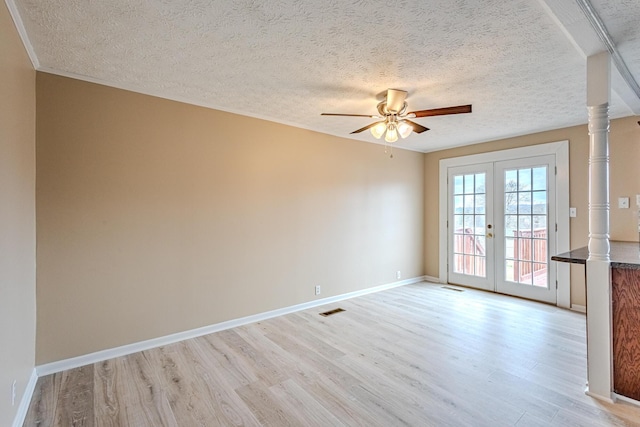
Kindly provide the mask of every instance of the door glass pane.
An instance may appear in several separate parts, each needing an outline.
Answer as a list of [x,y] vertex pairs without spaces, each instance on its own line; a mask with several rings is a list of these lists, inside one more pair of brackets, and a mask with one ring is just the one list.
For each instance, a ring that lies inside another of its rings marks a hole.
[[485,212],[485,196],[484,194],[480,194],[475,196],[475,213],[478,214],[484,214]]
[[455,234],[453,239],[454,243],[453,247],[454,253],[458,254],[463,253],[464,249],[464,236],[457,234]]
[[525,262],[517,262],[519,271],[518,272],[517,277],[515,277],[519,283],[524,284],[528,284],[528,285],[532,284],[531,263]]
[[512,282],[514,281],[515,267],[515,262],[512,260],[506,260],[505,263],[505,276],[506,280]]
[[547,214],[547,191],[535,191],[531,194],[533,194],[533,214]]
[[486,193],[485,188],[485,180],[486,178],[484,173],[477,173],[479,174],[475,174],[475,193],[478,194],[482,194]]
[[504,213],[504,235],[505,257],[504,264],[506,280],[525,285],[548,287],[547,269],[548,227],[547,204],[547,166],[538,167],[513,169],[504,171],[505,208]]
[[531,190],[531,170],[530,168],[527,168],[523,169],[519,169],[518,172],[518,191],[527,191]]
[[461,230],[463,226],[463,215],[454,215],[454,230],[456,230],[456,232],[461,232],[458,230]]
[[546,277],[547,273],[547,266],[546,262],[544,263],[532,263],[533,269],[533,285],[538,287],[547,288],[548,286]]
[[482,277],[486,277],[486,257],[476,256],[475,259],[475,275],[478,276]]
[[504,210],[506,214],[516,214],[517,212],[517,193],[515,192],[506,192],[505,195],[505,205]]
[[463,176],[459,175],[460,176],[454,176],[454,194],[458,195],[459,194],[463,194],[464,189],[463,184]]
[[465,228],[464,232],[467,234],[475,234],[473,233],[474,223],[474,215],[464,215],[464,228]]
[[537,167],[533,169],[532,190],[546,190],[547,184],[547,167]]
[[453,248],[454,253],[453,260],[453,269],[455,273],[482,277],[486,277],[485,228],[486,224],[486,173],[475,173],[473,174],[455,175],[453,179],[454,189],[453,203],[454,207]]
[[474,176],[475,175],[471,174],[469,175],[465,175],[464,178],[464,193],[467,194],[474,194],[475,192]]
[[508,237],[506,238],[505,239],[505,258],[508,259],[514,259],[516,258],[515,253],[515,249],[516,239]]
[[471,214],[473,214],[475,210],[475,205],[474,196],[472,195],[465,195],[464,198],[464,213]]
[[547,217],[542,215],[534,215],[532,218],[532,227],[534,231],[534,237],[538,236],[535,236],[536,232],[536,230],[541,229],[546,229],[547,221]]
[[[463,262],[463,256],[461,255],[455,254],[454,257],[454,262],[453,271],[456,273],[462,274],[464,273]],[[455,242],[458,239],[454,239]]]
[[464,273],[468,275],[474,275],[474,263],[475,261],[473,256],[464,255]]
[[547,261],[547,240],[539,239],[534,239],[533,244],[533,261],[544,263],[548,262]]
[[523,192],[519,192],[518,195],[518,214],[531,214],[531,192],[527,191]]
[[518,235],[525,237],[530,237],[531,235],[531,216],[529,215],[522,215],[518,216],[518,229],[521,233]]
[[505,172],[505,191],[516,191],[518,188],[518,175],[517,170],[508,170],[506,171]]
[[472,235],[467,235],[465,236],[463,252],[466,254],[474,255],[474,236]]
[[521,260],[526,261],[530,261],[531,259],[531,239],[524,239],[520,238],[522,239],[518,239],[519,244],[518,249],[518,258]]
[[516,215],[505,215],[505,237],[513,237],[517,236],[518,222],[518,216]]
[[475,251],[476,255],[484,256],[486,255],[485,251],[486,245],[486,238],[483,236],[477,236],[475,237],[476,241]]

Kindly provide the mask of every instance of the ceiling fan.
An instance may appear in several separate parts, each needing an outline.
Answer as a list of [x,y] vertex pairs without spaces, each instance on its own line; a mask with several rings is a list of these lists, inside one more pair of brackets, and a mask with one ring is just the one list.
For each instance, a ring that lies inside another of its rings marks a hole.
[[423,117],[467,113],[472,112],[472,105],[466,105],[406,112],[408,106],[405,100],[407,96],[407,92],[402,90],[392,89],[388,89],[384,100],[377,105],[378,115],[343,114],[337,113],[323,113],[320,115],[330,116],[368,117],[381,120],[368,125],[350,133],[355,134],[369,129],[375,138],[379,139],[384,135],[387,142],[392,143],[398,141],[398,135],[403,138],[408,137],[412,132],[421,133],[430,129],[407,119],[419,118]]

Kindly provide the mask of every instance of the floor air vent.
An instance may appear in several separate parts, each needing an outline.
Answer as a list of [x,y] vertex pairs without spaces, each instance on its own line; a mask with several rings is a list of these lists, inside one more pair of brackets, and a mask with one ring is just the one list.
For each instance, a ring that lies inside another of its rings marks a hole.
[[341,312],[345,311],[345,310],[341,308],[337,308],[326,312],[320,313],[321,316],[325,316],[325,317]]
[[464,290],[463,289],[459,289],[447,286],[442,286],[443,289],[446,289],[459,292],[464,292]]

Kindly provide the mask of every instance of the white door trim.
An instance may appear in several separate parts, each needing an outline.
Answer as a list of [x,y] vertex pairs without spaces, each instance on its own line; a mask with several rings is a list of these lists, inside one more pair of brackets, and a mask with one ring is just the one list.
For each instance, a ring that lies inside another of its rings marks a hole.
[[[447,184],[448,168],[479,163],[502,161],[551,154],[555,155],[557,171],[556,180],[556,219],[558,226],[556,249],[558,253],[570,251],[569,187],[569,140],[561,141],[517,148],[483,153],[439,160],[439,169],[439,281],[446,284],[448,280],[448,241],[447,224],[448,188]],[[558,263],[557,268],[558,287],[557,292],[557,306],[566,308],[570,308],[570,265],[566,263]]]

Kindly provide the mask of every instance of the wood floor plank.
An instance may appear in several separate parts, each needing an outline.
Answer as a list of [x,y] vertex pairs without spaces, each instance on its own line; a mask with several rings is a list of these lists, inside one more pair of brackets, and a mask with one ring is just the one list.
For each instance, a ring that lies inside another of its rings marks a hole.
[[24,425],[43,427],[49,427],[54,425],[55,415],[57,402],[57,398],[60,392],[62,375],[61,373],[44,376],[38,379],[30,404],[27,415],[25,419]]
[[265,384],[257,382],[241,387],[235,391],[245,402],[262,426],[284,427],[305,425],[306,420],[299,418],[293,413],[288,410],[284,405],[280,405],[273,394],[269,391]]
[[94,365],[87,365],[63,372],[61,378],[61,386],[56,406],[55,421],[55,425],[75,427],[91,427],[95,426],[93,392],[94,384]]
[[[443,289],[441,285],[423,283],[396,288],[291,314],[41,378],[38,382],[24,425],[61,427],[76,426],[257,426],[261,425],[436,426],[640,426],[640,407],[627,404],[607,404],[584,395],[586,372],[585,315],[534,302],[468,289],[459,292]],[[346,311],[324,318],[318,313],[340,307]]]
[[[117,393],[117,389],[121,379],[119,373],[119,359],[111,359],[95,364],[94,403],[96,403],[95,414],[96,418],[101,420],[101,424],[107,426],[116,426],[125,424],[124,412],[120,405],[125,403],[124,399],[120,399]],[[121,380],[126,381],[126,379]]]
[[161,388],[166,391],[169,404],[174,415],[180,425],[206,426],[218,421],[207,398],[209,393],[200,386],[199,379],[189,375],[189,369],[186,362],[180,353],[177,344],[145,351],[144,355],[154,367],[160,379]]
[[226,342],[229,347],[236,356],[244,360],[245,366],[249,366],[253,377],[260,381],[264,382],[268,385],[276,384],[287,379],[288,377],[285,370],[280,369],[274,365],[271,361],[264,357],[261,351],[246,341],[233,330],[227,330],[218,333],[219,337]]
[[166,391],[160,385],[160,380],[157,374],[150,364],[144,353],[140,352],[128,356],[121,359],[123,376],[127,386],[123,394],[125,399],[128,425],[177,427],[179,425],[170,407]]
[[346,426],[343,422],[328,410],[316,399],[306,391],[304,387],[299,386],[294,380],[289,379],[281,383],[270,387],[270,392],[275,396],[277,400],[288,412],[296,415],[297,419],[304,420],[305,426],[315,426],[320,427],[331,426],[335,427]]
[[226,375],[220,375],[220,371],[216,369],[216,365],[212,363],[210,356],[198,343],[203,340],[196,339],[183,342],[182,352],[189,363],[191,372],[202,379],[202,386],[210,392],[209,399],[209,403],[217,415],[217,417],[224,425],[233,426],[255,426],[259,425],[258,421],[248,409],[246,405],[231,388],[225,380]]
[[105,426],[123,426],[127,425],[144,426],[178,426],[171,410],[165,393],[160,386],[159,379],[142,353],[136,353],[128,356],[109,360],[95,364],[95,375],[94,398],[96,418],[96,425]]

